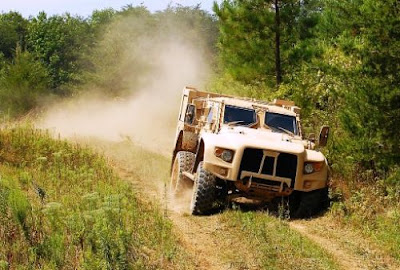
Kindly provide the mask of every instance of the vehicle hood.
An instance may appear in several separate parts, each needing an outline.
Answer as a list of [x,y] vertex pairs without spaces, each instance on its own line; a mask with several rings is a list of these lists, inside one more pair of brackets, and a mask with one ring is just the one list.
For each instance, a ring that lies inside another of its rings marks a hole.
[[255,129],[237,126],[235,127],[231,127],[223,126],[219,133],[203,133],[202,138],[209,144],[230,149],[246,148],[247,147],[251,148],[268,149],[275,151],[292,153],[296,154],[305,153],[305,146],[303,141],[287,134],[264,129]]

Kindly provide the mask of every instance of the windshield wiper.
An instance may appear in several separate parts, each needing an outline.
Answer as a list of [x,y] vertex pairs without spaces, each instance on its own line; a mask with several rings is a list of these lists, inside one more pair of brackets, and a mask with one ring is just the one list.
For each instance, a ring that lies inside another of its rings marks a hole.
[[228,122],[227,125],[230,126],[237,125],[238,124],[245,123],[245,121],[239,120],[241,121],[236,121]]
[[281,127],[279,127],[269,126],[265,124],[266,127],[269,128],[274,131],[280,132],[284,131],[283,132],[289,135],[294,136],[294,133]]
[[277,129],[278,129],[285,132],[285,133],[290,135],[293,136],[294,136],[294,133],[286,129],[281,127],[277,127]]

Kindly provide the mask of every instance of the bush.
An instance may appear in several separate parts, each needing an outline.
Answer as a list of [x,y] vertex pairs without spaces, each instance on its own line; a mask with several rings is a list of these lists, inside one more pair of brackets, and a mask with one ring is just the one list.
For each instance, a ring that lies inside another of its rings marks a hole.
[[47,93],[49,84],[48,73],[45,67],[28,52],[24,51],[18,46],[14,60],[10,63],[4,64],[2,71],[0,73],[0,115],[10,114],[12,116],[27,112],[38,105],[42,96]]

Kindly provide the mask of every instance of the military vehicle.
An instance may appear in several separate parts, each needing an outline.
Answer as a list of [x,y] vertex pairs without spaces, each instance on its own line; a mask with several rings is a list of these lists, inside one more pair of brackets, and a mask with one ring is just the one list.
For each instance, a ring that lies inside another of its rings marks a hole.
[[292,101],[276,100],[269,102],[200,91],[191,87],[184,87],[178,120],[176,137],[171,166],[171,190],[174,197],[179,197],[189,188],[193,187],[190,211],[192,215],[203,215],[211,212],[220,205],[240,197],[267,202],[279,197],[287,197],[291,218],[306,217],[312,215],[328,201],[328,176],[329,168],[326,158],[318,149],[326,145],[330,127],[322,126],[317,142],[313,133],[306,140],[301,130],[300,109]]

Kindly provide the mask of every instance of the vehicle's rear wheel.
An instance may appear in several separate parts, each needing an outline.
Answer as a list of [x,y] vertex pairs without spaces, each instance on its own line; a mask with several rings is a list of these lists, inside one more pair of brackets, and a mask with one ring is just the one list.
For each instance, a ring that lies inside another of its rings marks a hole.
[[173,164],[171,177],[170,188],[171,192],[174,197],[178,197],[182,195],[184,191],[192,186],[192,181],[182,173],[186,171],[191,171],[195,160],[195,154],[185,151],[181,151],[177,153]]
[[203,168],[203,162],[200,162],[198,166],[195,180],[193,190],[193,194],[190,209],[191,214],[196,215],[202,215],[210,213],[213,210],[216,203],[217,195],[216,182],[216,178],[214,175]]
[[301,192],[295,191],[291,194],[289,198],[289,202],[290,218],[307,218],[317,214],[322,211],[326,210],[329,206],[328,187],[321,189],[308,192]]

